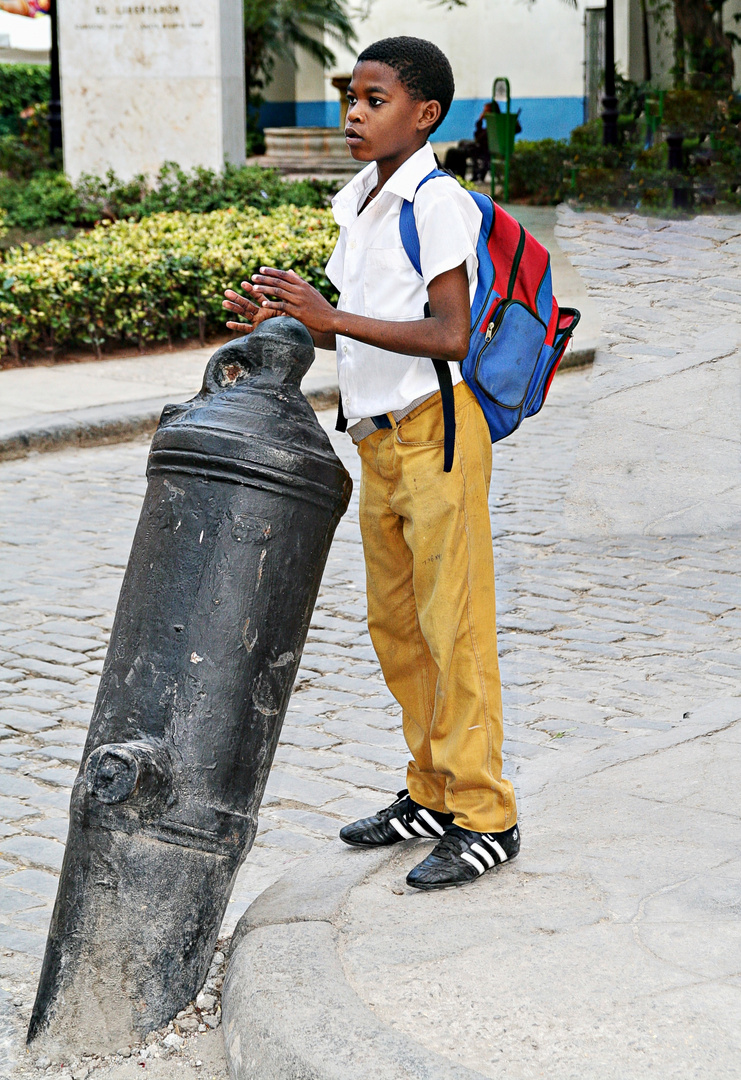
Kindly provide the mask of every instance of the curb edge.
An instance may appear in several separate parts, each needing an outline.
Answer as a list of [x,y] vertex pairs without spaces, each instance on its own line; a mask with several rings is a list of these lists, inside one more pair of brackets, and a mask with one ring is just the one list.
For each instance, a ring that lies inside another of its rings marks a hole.
[[[172,400],[171,396],[49,414],[48,419],[25,426],[15,427],[10,423],[0,425],[0,461],[22,458],[34,452],[50,452],[72,447],[89,447],[132,440],[138,436],[154,433],[163,409]],[[338,390],[336,386],[326,386],[307,392],[305,396],[315,410],[330,408],[338,403]]]
[[482,1074],[444,1058],[380,1021],[346,980],[340,957],[340,929],[344,905],[351,889],[368,879],[395,853],[393,847],[354,853],[336,840],[292,868],[254,901],[236,927],[222,997],[224,1046],[232,1080],[346,1080],[351,1076],[387,1080],[483,1080]]

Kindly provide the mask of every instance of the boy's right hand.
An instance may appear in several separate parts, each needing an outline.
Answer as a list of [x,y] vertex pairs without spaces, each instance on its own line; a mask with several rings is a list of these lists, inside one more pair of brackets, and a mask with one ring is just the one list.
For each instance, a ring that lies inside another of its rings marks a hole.
[[[223,308],[229,311],[234,312],[245,320],[245,322],[227,321],[226,325],[229,329],[248,334],[260,323],[280,313],[280,312],[261,306],[262,298],[261,294],[255,293],[257,303],[253,302],[249,297],[243,296],[228,288],[224,294],[226,298],[222,303]],[[250,282],[242,281],[241,288],[248,293],[253,293],[253,287]]]

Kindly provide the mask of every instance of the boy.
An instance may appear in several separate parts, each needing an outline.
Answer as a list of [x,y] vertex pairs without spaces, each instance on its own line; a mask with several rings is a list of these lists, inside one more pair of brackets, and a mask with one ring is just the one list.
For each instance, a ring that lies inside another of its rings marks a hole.
[[[438,840],[434,849],[406,878],[411,887],[428,890],[464,884],[517,854],[519,842],[513,786],[501,776],[502,711],[496,640],[493,557],[488,504],[492,445],[486,420],[459,370],[470,340],[470,305],[477,279],[476,243],[481,217],[476,204],[452,177],[437,178],[416,189],[437,163],[426,139],[441,125],[454,95],[453,74],[446,57],[434,44],[407,36],[378,41],[360,53],[347,94],[346,139],[353,158],[370,163],[333,199],[333,212],[342,232],[326,270],[341,295],[336,309],[296,274],[263,267],[243,286],[248,298],[228,290],[224,307],[245,317],[251,327],[274,314],[289,314],[304,323],[319,348],[336,348],[343,408],[361,459],[360,521],[366,567],[369,630],[387,685],[402,707],[403,730],[411,755],[405,788],[390,807],[341,829],[340,838],[354,846],[371,847],[424,837]],[[443,422],[441,394],[431,357],[450,363],[457,419],[453,471],[443,472]],[[423,277],[418,276],[402,248],[398,217],[404,199],[414,202]],[[244,323],[228,322],[229,328],[245,330]]]

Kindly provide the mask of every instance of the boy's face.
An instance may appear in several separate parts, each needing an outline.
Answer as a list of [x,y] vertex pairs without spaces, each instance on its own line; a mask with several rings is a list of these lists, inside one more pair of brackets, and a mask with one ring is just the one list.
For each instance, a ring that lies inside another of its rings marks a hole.
[[355,66],[352,79],[347,91],[349,105],[345,128],[346,142],[354,159],[368,162],[389,159],[404,159],[424,144],[431,128],[439,118],[441,105],[436,101],[423,102],[413,99],[390,67],[376,61],[364,61]]

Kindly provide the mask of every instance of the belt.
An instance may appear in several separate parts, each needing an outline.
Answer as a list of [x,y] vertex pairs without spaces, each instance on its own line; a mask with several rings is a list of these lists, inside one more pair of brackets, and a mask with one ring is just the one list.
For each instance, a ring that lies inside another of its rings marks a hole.
[[356,444],[360,442],[376,430],[383,429],[390,429],[406,417],[419,406],[439,392],[437,389],[416,399],[402,409],[359,420],[346,430]]

